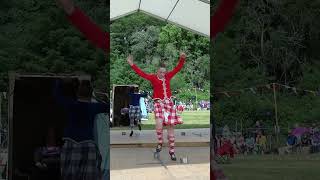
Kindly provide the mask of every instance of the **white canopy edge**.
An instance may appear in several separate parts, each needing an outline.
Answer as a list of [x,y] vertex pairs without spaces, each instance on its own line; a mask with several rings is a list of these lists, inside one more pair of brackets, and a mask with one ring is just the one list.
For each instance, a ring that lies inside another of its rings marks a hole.
[[[137,12],[141,12],[148,15],[153,17],[167,22],[205,37],[210,37],[210,0],[151,0],[110,0],[110,18],[112,22],[120,18],[133,14]],[[198,10],[198,12],[189,12],[191,11],[183,12],[183,8],[191,9],[194,5]],[[187,20],[190,19],[191,23]],[[159,9],[163,8],[164,10]]]

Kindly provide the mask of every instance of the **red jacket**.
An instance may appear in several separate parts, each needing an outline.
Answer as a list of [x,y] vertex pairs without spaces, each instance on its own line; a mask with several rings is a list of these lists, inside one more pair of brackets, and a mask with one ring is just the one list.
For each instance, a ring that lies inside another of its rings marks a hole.
[[213,16],[211,16],[210,23],[210,37],[211,39],[215,39],[216,35],[220,32],[222,32],[229,21],[230,20],[237,5],[239,0],[222,0],[221,4],[219,6]]
[[68,18],[73,25],[81,32],[85,35],[85,37],[89,40],[96,46],[108,52],[110,51],[110,40],[109,33],[107,32],[103,32],[101,28],[94,23],[93,23],[91,19],[84,14],[77,6],[74,11]]
[[[75,11],[68,17],[72,24],[83,33],[88,40],[89,40],[98,47],[108,52],[110,51],[110,36],[108,32],[104,32],[85,15],[80,9],[76,7]],[[234,10],[239,0],[222,0],[222,3],[221,3],[213,16],[211,16],[210,23],[210,35],[211,39],[214,39],[218,33],[223,31],[224,28],[231,18]]]
[[166,73],[165,76],[165,78],[163,80],[159,79],[157,75],[155,74],[148,74],[144,72],[138,67],[134,64],[131,67],[138,75],[145,79],[150,81],[153,87],[153,99],[160,99],[162,100],[166,98],[171,98],[172,95],[170,85],[170,81],[174,76],[177,73],[181,70],[185,62],[185,59],[181,57],[180,56],[178,65],[171,71]]

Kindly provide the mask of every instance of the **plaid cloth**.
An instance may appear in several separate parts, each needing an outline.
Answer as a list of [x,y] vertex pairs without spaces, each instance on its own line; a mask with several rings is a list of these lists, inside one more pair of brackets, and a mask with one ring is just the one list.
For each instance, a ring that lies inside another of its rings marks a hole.
[[163,124],[164,126],[171,125],[183,124],[182,118],[181,117],[177,115],[176,108],[173,103],[172,100],[168,99],[163,99],[165,100],[156,100],[154,103],[154,108],[155,118],[163,120]]
[[99,150],[97,146],[94,142],[88,141],[80,143],[75,142],[71,139],[65,139],[65,142],[61,152],[61,174],[63,180],[97,180],[101,178],[101,172],[100,168],[101,164],[101,156]]
[[130,105],[129,111],[130,125],[131,126],[133,127],[134,125],[135,120],[136,122],[139,121],[140,123],[141,117],[141,110],[140,106],[134,106]]

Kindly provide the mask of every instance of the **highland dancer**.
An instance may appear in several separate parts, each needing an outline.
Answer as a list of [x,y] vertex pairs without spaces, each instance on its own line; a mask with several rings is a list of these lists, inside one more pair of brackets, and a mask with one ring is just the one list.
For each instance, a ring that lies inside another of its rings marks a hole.
[[186,57],[184,53],[181,53],[178,65],[171,71],[167,73],[165,66],[163,65],[160,66],[156,74],[148,74],[139,69],[138,66],[133,63],[133,57],[130,55],[127,60],[132,69],[140,76],[145,79],[150,81],[153,87],[153,91],[154,109],[156,125],[156,131],[158,140],[158,144],[156,148],[156,152],[160,152],[162,150],[163,138],[163,126],[167,126],[168,136],[167,135],[169,146],[169,154],[172,160],[176,161],[175,151],[174,147],[175,143],[174,129],[175,125],[183,123],[181,117],[177,115],[175,107],[172,100],[172,96],[170,86],[170,81],[182,68],[185,62]]
[[130,138],[133,134],[133,129],[135,125],[136,124],[137,124],[140,131],[141,131],[141,120],[142,114],[140,104],[140,98],[142,97],[146,97],[147,95],[146,93],[140,94],[139,91],[138,87],[133,87],[133,90],[129,93],[130,101],[129,108],[130,129],[131,128]]

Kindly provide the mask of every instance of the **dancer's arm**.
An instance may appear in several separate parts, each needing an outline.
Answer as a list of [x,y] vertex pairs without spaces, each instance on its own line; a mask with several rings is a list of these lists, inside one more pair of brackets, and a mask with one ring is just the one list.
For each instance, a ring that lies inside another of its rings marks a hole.
[[148,74],[142,71],[138,66],[133,63],[133,58],[130,54],[127,59],[127,61],[131,68],[140,76],[145,79],[150,80],[151,80],[152,76],[151,74]]
[[170,79],[171,78],[177,73],[181,70],[185,62],[186,56],[184,53],[181,53],[179,60],[179,62],[177,66],[171,71],[167,73],[167,75]]
[[109,52],[110,48],[110,46],[109,42],[110,38],[109,33],[105,32],[103,32],[101,28],[99,26],[92,22],[92,20],[88,17],[77,7],[73,4],[72,0],[58,0],[60,5],[62,6],[64,10],[67,14],[70,21],[79,31],[83,33],[85,37],[89,40],[95,45],[105,51]]
[[145,97],[144,98],[148,96],[148,93],[143,93],[142,92],[141,97]]
[[218,33],[223,31],[227,23],[228,23],[232,16],[237,4],[239,0],[222,0],[222,1],[218,8],[214,14],[215,15],[211,16],[210,22],[211,26],[211,30],[210,35],[212,39],[214,39]]

